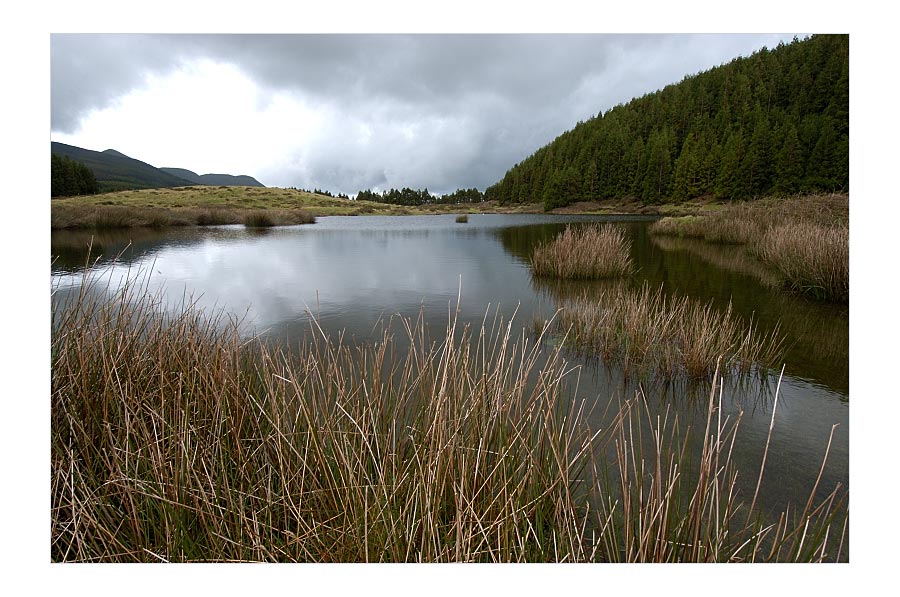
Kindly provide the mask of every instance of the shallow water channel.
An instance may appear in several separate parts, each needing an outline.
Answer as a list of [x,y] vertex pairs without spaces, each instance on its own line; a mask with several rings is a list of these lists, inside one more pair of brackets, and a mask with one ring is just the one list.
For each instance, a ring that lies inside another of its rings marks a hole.
[[[396,314],[414,318],[421,312],[429,328],[441,335],[451,310],[459,309],[459,320],[477,325],[497,311],[520,328],[530,328],[535,313],[550,316],[567,291],[589,289],[590,284],[550,284],[532,277],[527,259],[535,244],[560,232],[567,223],[606,220],[621,221],[630,235],[637,272],[627,282],[638,288],[645,282],[668,293],[688,294],[723,309],[730,300],[735,313],[768,331],[778,324],[789,345],[760,501],[765,509],[781,510],[788,503],[802,508],[819,473],[832,425],[838,424],[818,492],[824,496],[839,483],[848,488],[849,335],[847,307],[818,303],[780,291],[772,274],[738,247],[713,245],[685,239],[650,237],[649,218],[491,214],[469,216],[468,223],[456,223],[454,215],[383,217],[319,217],[316,224],[254,231],[237,226],[159,230],[53,231],[51,242],[54,301],[81,285],[89,243],[95,274],[108,276],[114,286],[141,273],[151,291],[158,290],[174,305],[188,296],[205,309],[221,308],[243,319],[248,328],[294,343],[309,333],[311,312],[324,330],[359,342],[379,334],[378,323]],[[775,376],[744,389],[726,387],[723,414],[743,412],[734,459],[740,471],[739,484],[748,501],[755,485],[771,419]],[[570,384],[573,398],[601,405],[635,395],[636,383],[593,359],[565,353],[565,358],[576,367],[577,383]],[[653,409],[672,407],[682,425],[703,426],[708,389],[644,388]]]

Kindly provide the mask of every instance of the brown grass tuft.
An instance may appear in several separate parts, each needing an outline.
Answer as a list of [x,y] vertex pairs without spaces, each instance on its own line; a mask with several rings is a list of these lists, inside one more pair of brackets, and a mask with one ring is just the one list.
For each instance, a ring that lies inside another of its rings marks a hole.
[[628,375],[649,374],[671,379],[684,375],[693,379],[709,378],[721,357],[724,368],[748,372],[754,365],[773,366],[781,358],[783,342],[777,331],[761,337],[752,322],[746,325],[732,313],[730,303],[724,311],[715,310],[711,302],[704,304],[688,296],[666,297],[660,288],[654,291],[645,284],[639,292],[622,285],[600,290],[599,294],[585,293],[565,301],[555,320],[558,332],[565,333],[566,342],[577,349],[619,364]]
[[531,260],[533,270],[536,275],[572,279],[585,279],[614,277],[629,274],[633,268],[630,252],[630,243],[624,230],[620,227],[608,224],[583,226],[567,226],[563,232],[551,241],[541,244],[534,250]]
[[775,226],[769,229],[752,250],[763,262],[773,267],[783,275],[786,285],[793,290],[827,300],[846,303],[849,299],[849,228],[840,226],[826,226],[804,223],[800,224]]

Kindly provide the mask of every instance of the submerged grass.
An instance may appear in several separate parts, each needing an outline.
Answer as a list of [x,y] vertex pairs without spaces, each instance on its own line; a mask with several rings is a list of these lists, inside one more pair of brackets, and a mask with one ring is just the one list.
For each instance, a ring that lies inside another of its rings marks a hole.
[[711,302],[704,304],[688,296],[666,296],[660,288],[652,291],[646,283],[638,292],[621,284],[595,292],[585,292],[564,301],[554,321],[556,331],[565,334],[565,342],[576,349],[618,364],[627,375],[653,375],[670,380],[682,376],[694,379],[709,378],[722,360],[721,367],[748,372],[753,366],[772,367],[782,357],[783,343],[777,330],[767,335],[760,334],[752,322],[746,324],[732,313],[730,302],[725,311],[717,311]]
[[[464,330],[451,318],[444,335],[431,339],[421,321],[399,320],[401,343],[388,325],[379,341],[352,347],[312,326],[315,337],[291,353],[240,335],[239,323],[222,316],[209,317],[189,302],[169,311],[140,285],[104,290],[85,283],[76,297],[55,307],[52,326],[51,465],[51,554],[53,561],[483,561],[817,561],[843,559],[844,511],[838,487],[822,501],[810,497],[804,509],[769,524],[736,493],[731,455],[737,421],[721,421],[721,407],[711,393],[701,460],[685,459],[690,434],[650,414],[642,395],[621,405],[608,430],[593,430],[585,405],[566,397],[567,368],[556,353],[547,355],[498,319]],[[634,441],[647,428],[646,441]]]
[[705,216],[697,217],[664,218],[650,226],[650,234],[700,238],[708,242],[740,244],[766,264],[775,268],[782,278],[782,285],[790,289],[822,299],[838,302],[847,302],[849,298],[849,204],[847,195],[814,195],[783,199],[773,198],[731,205]]
[[633,268],[630,252],[630,245],[625,232],[621,227],[609,224],[593,224],[585,226],[567,226],[563,232],[552,240],[541,244],[535,248],[531,258],[532,269],[536,275],[570,279],[589,279],[613,277],[629,274]]
[[[668,410],[660,414],[653,414],[642,391],[623,408],[613,428],[615,456],[612,462],[603,461],[593,467],[595,478],[619,483],[618,494],[599,495],[598,518],[606,523],[597,532],[600,549],[611,562],[806,562],[843,561],[848,518],[843,507],[844,494],[839,486],[816,502],[817,480],[804,507],[793,514],[786,510],[771,521],[764,520],[756,507],[765,471],[765,462],[773,428],[771,424],[754,491],[749,506],[737,489],[739,472],[732,459],[742,415],[722,417],[723,388],[713,383],[709,396],[702,435],[680,430],[678,417]],[[686,449],[691,435],[702,444],[698,458],[692,460]],[[823,470],[835,427],[829,436]],[[774,425],[778,391],[771,414]]]

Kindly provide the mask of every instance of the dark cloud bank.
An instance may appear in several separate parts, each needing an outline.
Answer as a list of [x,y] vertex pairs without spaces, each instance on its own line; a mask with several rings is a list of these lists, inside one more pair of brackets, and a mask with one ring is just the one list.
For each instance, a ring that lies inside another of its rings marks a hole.
[[235,65],[267,93],[287,93],[342,117],[332,119],[326,137],[304,145],[277,171],[251,173],[273,185],[323,188],[351,193],[364,188],[427,187],[435,193],[474,186],[484,190],[514,164],[581,120],[697,72],[793,37],[789,35],[224,35],[98,35],[68,34],[51,36],[51,130],[73,134],[88,111],[108,107],[121,95],[144,86],[148,74],[165,74],[201,57]]

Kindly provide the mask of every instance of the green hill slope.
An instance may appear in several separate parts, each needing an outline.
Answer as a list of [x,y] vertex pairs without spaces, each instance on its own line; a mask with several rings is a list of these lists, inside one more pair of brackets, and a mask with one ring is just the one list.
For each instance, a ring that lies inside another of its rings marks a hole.
[[57,142],[51,142],[51,154],[69,158],[85,165],[93,171],[102,192],[132,189],[161,188],[197,185],[216,186],[240,186],[265,187],[254,178],[246,175],[236,176],[225,174],[209,174],[199,175],[189,170],[177,168],[157,168],[112,149],[99,152]]
[[849,191],[849,37],[845,35],[819,35],[755,53],[683,80],[580,123],[509,170],[502,180],[485,190],[485,198],[503,203],[542,201],[546,210],[585,200],[637,198],[646,203],[680,201],[707,195],[722,199],[742,199],[761,195],[819,191]]
[[93,171],[102,192],[127,189],[156,188],[183,186],[190,186],[192,182],[172,175],[150,165],[111,149],[99,152],[51,141],[51,154],[65,156],[82,163]]
[[207,174],[199,175],[190,170],[179,168],[163,167],[159,170],[190,181],[197,185],[220,186],[237,186],[266,187],[264,185],[251,176],[246,175],[214,174]]

